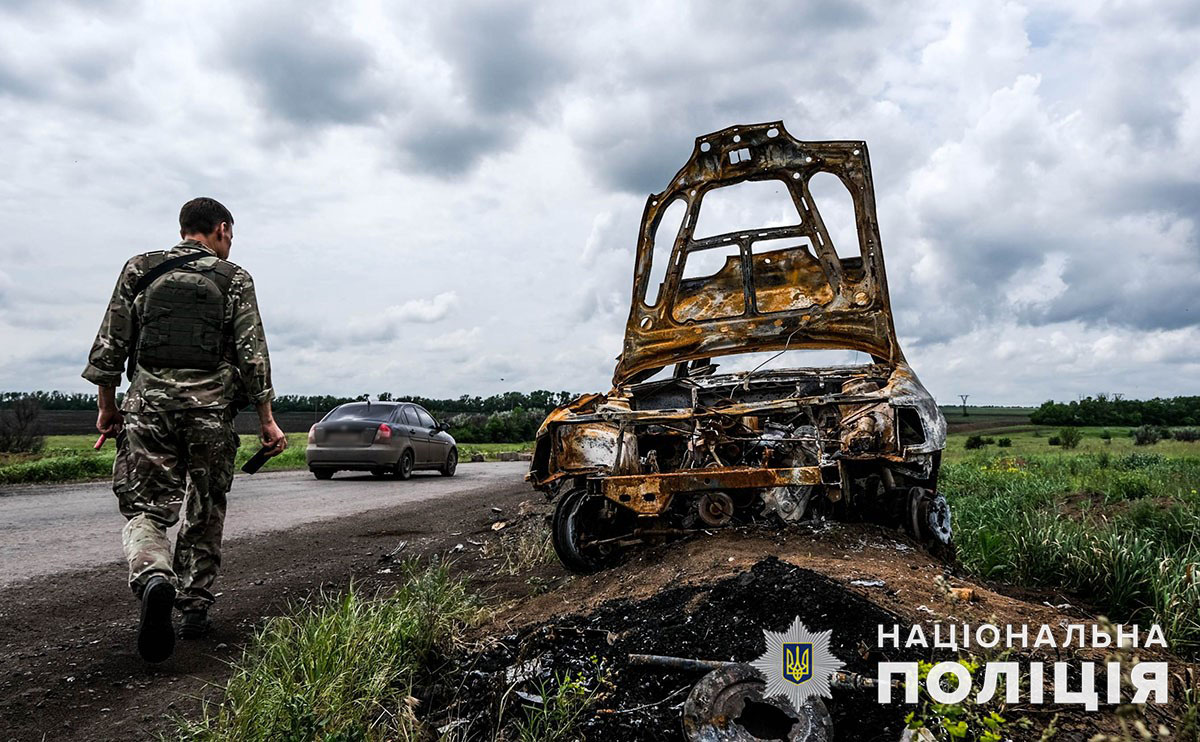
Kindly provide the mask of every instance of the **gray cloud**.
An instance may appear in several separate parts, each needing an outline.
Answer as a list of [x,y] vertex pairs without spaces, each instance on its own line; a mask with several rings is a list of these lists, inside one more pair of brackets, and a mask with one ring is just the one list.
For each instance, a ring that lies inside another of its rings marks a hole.
[[315,321],[292,316],[282,320],[273,334],[281,339],[280,347],[304,347],[333,350],[351,346],[386,343],[405,339],[414,326],[440,323],[452,314],[460,299],[454,291],[445,291],[429,298],[413,298],[398,304],[382,304],[376,309],[367,313],[359,311],[340,316],[333,320]]
[[514,138],[515,134],[504,125],[476,121],[458,122],[433,117],[414,121],[403,127],[398,139],[400,159],[406,169],[445,178],[459,177],[473,168],[482,158],[507,146]]
[[437,44],[467,94],[473,109],[483,115],[528,112],[544,104],[548,92],[554,84],[567,78],[571,72],[571,60],[560,56],[534,33],[537,21],[534,4],[506,1],[485,4],[453,3],[447,5],[444,12],[434,12],[432,28]]
[[233,66],[259,95],[263,105],[271,115],[300,126],[364,123],[380,115],[388,101],[371,79],[373,60],[371,48],[344,29],[336,29],[336,8],[326,6],[320,13],[288,4],[275,6],[249,24],[239,18],[236,32],[230,34],[225,52]]

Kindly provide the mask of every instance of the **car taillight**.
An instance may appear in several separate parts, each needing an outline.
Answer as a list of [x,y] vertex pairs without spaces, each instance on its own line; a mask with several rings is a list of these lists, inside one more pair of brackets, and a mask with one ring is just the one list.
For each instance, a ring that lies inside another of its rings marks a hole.
[[389,426],[385,422],[379,426],[375,438],[376,443],[385,441],[391,438],[392,432]]
[[315,425],[309,428],[311,429],[308,432],[307,439],[309,444],[315,444]]

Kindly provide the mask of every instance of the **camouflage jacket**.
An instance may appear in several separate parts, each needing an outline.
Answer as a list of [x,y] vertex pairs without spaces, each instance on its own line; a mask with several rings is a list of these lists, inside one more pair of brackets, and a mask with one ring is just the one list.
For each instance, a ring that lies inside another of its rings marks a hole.
[[[236,265],[226,301],[226,327],[231,328],[232,342],[227,342],[225,356],[216,370],[149,368],[138,365],[121,405],[123,411],[136,413],[198,408],[224,407],[236,403],[239,407],[247,403],[259,404],[273,399],[269,355],[251,276]],[[132,257],[124,266],[91,350],[83,378],[100,386],[119,387],[134,337],[133,316],[140,316],[145,304],[146,292],[132,299],[133,288],[145,271],[147,255]],[[196,241],[186,239],[168,251],[168,258],[199,250],[212,254],[191,264],[209,268],[219,260],[211,249]]]

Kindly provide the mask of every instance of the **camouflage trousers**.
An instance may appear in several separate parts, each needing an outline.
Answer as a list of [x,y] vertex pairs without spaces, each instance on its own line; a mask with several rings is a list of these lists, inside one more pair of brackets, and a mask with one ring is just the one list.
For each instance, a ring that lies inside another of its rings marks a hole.
[[[234,459],[238,441],[227,409],[191,409],[152,413],[125,413],[124,430],[118,437],[112,484],[122,514],[128,519],[121,536],[129,570],[129,583],[135,595],[140,595],[150,577],[160,574],[177,585],[177,607],[183,610],[207,608],[215,599],[210,590],[221,564],[221,546],[227,494],[232,484]],[[172,552],[166,531],[178,522],[182,508],[184,517]]]

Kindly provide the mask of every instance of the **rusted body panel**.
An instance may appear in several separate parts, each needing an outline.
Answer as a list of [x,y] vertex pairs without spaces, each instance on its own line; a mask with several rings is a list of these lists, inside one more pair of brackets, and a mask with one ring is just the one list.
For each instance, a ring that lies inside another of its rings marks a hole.
[[714,490],[761,488],[820,484],[821,474],[819,467],[769,468],[741,467],[724,467],[670,472],[666,473],[610,476],[604,479],[600,488],[604,496],[642,515],[657,515],[669,506],[672,495],[682,492],[700,492]]
[[[862,351],[890,364],[903,360],[893,327],[875,211],[874,193],[866,144],[860,141],[804,142],[791,138],[780,121],[752,126],[732,127],[697,139],[690,161],[678,172],[667,189],[647,199],[638,241],[632,304],[623,350],[614,373],[614,387],[635,380],[667,364],[737,352],[815,348],[842,348]],[[696,240],[692,238],[705,195],[712,190],[748,180],[773,180],[785,185],[797,209],[796,225],[753,229]],[[841,179],[854,203],[861,262],[841,260],[808,185],[812,175],[828,171]],[[664,281],[653,305],[646,302],[654,253],[654,237],[665,210],[680,199],[688,208],[672,249]],[[702,282],[682,278],[684,258],[691,253],[737,244],[739,254],[713,277]],[[757,252],[754,245],[784,238],[805,238],[813,249]]]
[[[582,550],[589,542],[602,551],[641,534],[675,532],[769,516],[790,524],[819,507],[831,512],[872,512],[883,521],[903,524],[920,537],[949,538],[949,512],[936,495],[937,470],[946,439],[946,420],[903,357],[894,329],[879,236],[867,148],[862,141],[806,142],[793,139],[779,122],[729,128],[697,139],[691,157],[665,190],[648,198],[638,239],[631,307],[610,393],[586,395],[552,412],[540,428],[528,480],[551,497],[566,492],[554,519],[555,548],[568,567],[585,570],[596,566]],[[796,212],[793,221],[696,238],[696,228],[707,194],[748,181],[767,181],[784,190]],[[867,365],[747,371],[717,374],[717,361],[734,354],[821,349],[863,351],[873,360]],[[850,196],[856,244],[838,251],[809,182],[820,173],[833,174]],[[669,249],[653,245],[666,209],[679,201],[687,206]],[[687,271],[691,257],[708,251],[725,259],[698,261],[708,275]],[[667,261],[654,272],[662,282],[650,286],[655,257]],[[651,379],[670,364],[676,366],[670,378]]]

